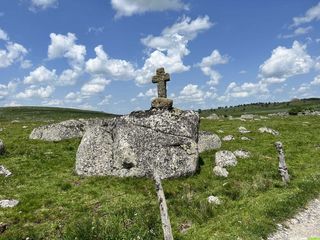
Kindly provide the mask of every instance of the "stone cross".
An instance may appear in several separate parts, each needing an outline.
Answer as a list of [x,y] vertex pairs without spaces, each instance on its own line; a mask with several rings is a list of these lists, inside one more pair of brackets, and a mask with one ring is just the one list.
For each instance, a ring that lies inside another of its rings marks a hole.
[[156,75],[152,77],[152,83],[157,83],[158,97],[159,98],[167,98],[167,94],[166,83],[168,81],[170,81],[170,76],[167,72],[166,74],[164,68],[158,68],[156,71]]

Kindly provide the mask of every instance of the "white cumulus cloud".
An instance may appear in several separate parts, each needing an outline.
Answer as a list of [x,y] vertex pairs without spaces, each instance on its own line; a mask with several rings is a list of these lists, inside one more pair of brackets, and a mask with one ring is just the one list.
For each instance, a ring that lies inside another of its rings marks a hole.
[[116,17],[127,16],[131,16],[135,14],[139,14],[144,13],[150,11],[156,11],[175,10],[188,9],[188,6],[185,4],[180,0],[111,0],[111,4],[114,10],[116,10]]
[[314,61],[311,56],[307,53],[306,49],[306,45],[301,45],[298,41],[294,41],[294,42],[291,48],[287,48],[282,46],[280,46],[273,50],[271,57],[264,62],[259,68],[260,72],[259,76],[261,77],[264,82],[269,83],[283,82],[288,78],[294,76],[307,73],[311,70],[314,65]]
[[225,55],[223,56],[220,54],[218,50],[213,50],[211,54],[211,55],[208,56],[203,58],[201,62],[198,65],[203,73],[204,74],[210,78],[208,82],[206,83],[209,85],[217,85],[222,77],[220,73],[213,69],[213,67],[217,65],[224,64],[228,63],[229,59],[229,57]]
[[76,35],[72,33],[67,33],[67,35],[65,35],[52,33],[50,34],[51,42],[51,43],[48,48],[48,58],[51,59],[59,58],[64,57],[68,59],[71,66],[80,66],[84,63],[86,52],[86,48],[84,45],[80,45],[75,43],[77,39]]
[[56,69],[50,70],[43,66],[40,66],[33,71],[29,73],[30,74],[26,77],[25,77],[23,82],[26,84],[47,83],[53,83],[57,80]]
[[8,67],[14,63],[19,61],[21,62],[23,61],[25,56],[28,52],[26,48],[24,48],[21,44],[10,42],[9,41],[6,45],[6,49],[0,49],[0,68],[4,68]]
[[103,92],[105,89],[105,87],[112,81],[99,77],[97,77],[84,84],[81,89],[81,94],[85,95],[90,96]]
[[16,96],[17,99],[24,99],[41,98],[48,98],[52,95],[55,90],[56,89],[52,86],[43,87],[39,87],[35,85],[32,85],[29,87],[23,92],[18,93]]
[[135,70],[133,66],[130,62],[124,60],[118,59],[111,59],[103,49],[102,45],[100,45],[95,48],[96,57],[92,59],[89,59],[86,63],[86,71],[93,75],[99,75],[116,80],[129,80],[134,78],[135,74]]
[[201,90],[198,85],[192,84],[188,84],[181,90],[179,95],[177,98],[178,102],[189,102],[204,103],[206,98],[213,98],[215,95],[213,93],[206,91]]
[[165,67],[166,71],[173,73],[177,73],[187,71],[191,68],[183,64],[183,58],[191,52],[187,47],[188,43],[196,37],[201,32],[208,29],[213,25],[208,16],[203,17],[199,17],[193,20],[189,17],[185,17],[171,26],[164,29],[160,36],[156,36],[150,35],[142,39],[141,42],[149,49],[150,53],[145,61],[144,65],[141,69],[137,70],[136,81],[139,84],[149,83],[153,74],[154,74],[156,69],[160,67]]

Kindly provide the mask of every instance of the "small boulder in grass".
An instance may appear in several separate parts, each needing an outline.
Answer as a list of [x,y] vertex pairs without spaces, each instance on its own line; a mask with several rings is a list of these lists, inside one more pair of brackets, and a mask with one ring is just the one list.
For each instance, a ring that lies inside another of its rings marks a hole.
[[235,156],[243,159],[248,158],[251,156],[251,153],[245,150],[241,149],[239,150],[237,150],[233,152]]
[[236,139],[231,135],[226,135],[228,136],[223,137],[222,140],[225,141],[231,141]]
[[213,169],[213,173],[217,176],[222,177],[228,177],[229,172],[224,168],[219,166],[215,166]]
[[233,152],[225,150],[220,151],[216,152],[215,156],[215,160],[216,166],[224,167],[231,166],[236,166],[237,164],[237,159]]
[[3,208],[10,208],[14,207],[19,204],[19,201],[14,199],[9,199],[11,200],[0,200],[0,207]]
[[12,175],[12,173],[2,165],[0,165],[0,175],[2,175],[6,177],[7,177],[11,175]]
[[251,131],[246,129],[246,128],[242,126],[241,125],[238,129],[239,132],[243,134],[248,133],[252,132]]
[[257,130],[261,133],[267,133],[271,134],[275,136],[279,135],[279,132],[273,129],[266,127],[262,127]]
[[208,197],[208,203],[218,205],[222,204],[221,203],[220,199],[218,197],[214,196],[213,197],[212,195]]
[[199,131],[198,146],[198,151],[201,152],[208,150],[210,150],[219,149],[221,146],[221,141],[218,135],[209,132],[203,131]]
[[251,141],[252,139],[245,136],[242,136],[240,139],[244,141]]

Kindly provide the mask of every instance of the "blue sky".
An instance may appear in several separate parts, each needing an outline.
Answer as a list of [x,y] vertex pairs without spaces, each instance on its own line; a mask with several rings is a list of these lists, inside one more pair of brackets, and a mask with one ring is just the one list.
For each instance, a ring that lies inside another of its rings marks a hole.
[[98,0],[1,0],[0,7],[0,106],[13,106],[26,105],[72,107],[124,114],[132,111],[150,108],[151,99],[156,96],[156,86],[150,82],[156,68],[163,66],[171,76],[171,80],[168,84],[168,97],[173,99],[175,107],[184,109],[215,108],[219,106],[234,105],[253,102],[283,101],[295,98],[319,97],[320,85],[320,0],[271,0],[267,1],[235,0]]

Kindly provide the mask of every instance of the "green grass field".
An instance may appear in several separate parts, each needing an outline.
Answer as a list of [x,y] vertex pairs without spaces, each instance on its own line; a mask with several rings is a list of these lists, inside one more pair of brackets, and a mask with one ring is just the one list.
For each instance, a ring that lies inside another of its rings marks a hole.
[[[276,228],[276,224],[291,216],[309,200],[317,196],[320,192],[320,116],[291,116],[287,118],[275,118],[258,121],[225,120],[221,121],[201,120],[201,129],[217,133],[218,129],[225,131],[220,137],[231,133],[237,138],[233,142],[223,142],[221,150],[234,150],[242,148],[251,152],[253,157],[239,161],[236,167],[228,168],[229,177],[225,179],[217,177],[212,174],[214,150],[202,153],[200,161],[201,167],[198,173],[191,177],[163,181],[168,206],[175,239],[185,240],[190,239],[263,239]],[[19,205],[10,209],[0,209],[0,221],[9,225],[7,230],[0,235],[0,239],[62,239],[66,240],[77,239],[163,239],[156,193],[153,182],[149,179],[104,177],[79,177],[74,172],[75,157],[80,138],[58,142],[45,142],[27,139],[34,127],[46,124],[48,120],[58,121],[70,118],[108,116],[102,113],[73,111],[72,115],[66,110],[53,109],[44,111],[34,108],[28,111],[21,107],[20,111],[1,109],[0,120],[0,138],[4,141],[7,151],[5,155],[0,157],[0,163],[13,172],[13,176],[7,177],[0,176],[0,199],[19,199]],[[273,143],[278,140],[283,142],[291,180],[288,186],[283,185],[278,174],[278,159]],[[245,135],[252,137],[254,141],[239,141],[241,134],[236,130],[240,125],[254,132]],[[271,135],[258,133],[257,129],[263,125],[280,131],[281,135],[276,137]],[[223,203],[218,206],[208,204],[206,198],[211,195],[219,196]],[[190,229],[182,234],[180,230],[186,225],[191,225]],[[19,122],[11,123],[18,118]]]

